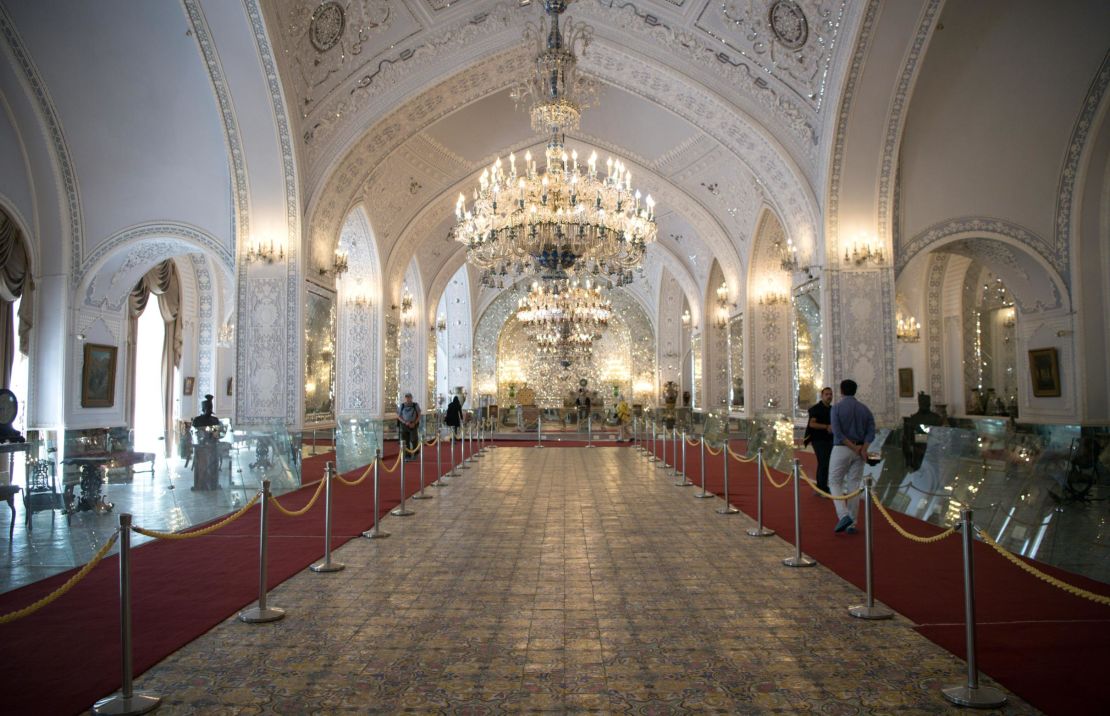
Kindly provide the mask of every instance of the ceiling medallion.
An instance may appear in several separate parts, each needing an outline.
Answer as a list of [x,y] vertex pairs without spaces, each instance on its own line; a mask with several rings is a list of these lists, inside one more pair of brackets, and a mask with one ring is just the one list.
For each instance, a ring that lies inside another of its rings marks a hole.
[[469,206],[465,195],[460,194],[456,207],[455,240],[466,245],[467,261],[482,271],[481,284],[504,289],[507,275],[603,277],[608,285],[624,285],[633,279],[633,270],[641,265],[647,247],[657,236],[653,199],[632,188],[631,173],[620,160],[608,159],[600,172],[596,151],[580,165],[577,149],[568,153],[564,145],[564,132],[578,128],[580,113],[595,89],[593,83],[577,76],[574,46],[586,47],[593,30],[584,24],[572,25],[569,19],[561,29],[559,19],[567,4],[564,0],[544,0],[547,21],[526,31],[525,39],[534,38],[540,45],[531,76],[512,92],[517,103],[529,103],[532,128],[549,136],[543,167],[538,166],[528,151],[519,170],[516,156],[510,152],[506,168],[500,158],[482,174]]
[[343,7],[334,0],[328,0],[317,7],[312,14],[309,29],[309,37],[312,44],[319,52],[326,52],[337,44],[342,36],[345,26],[345,17]]
[[777,40],[788,49],[797,50],[804,46],[808,38],[808,23],[803,10],[794,0],[777,0],[771,6],[769,12],[770,27]]

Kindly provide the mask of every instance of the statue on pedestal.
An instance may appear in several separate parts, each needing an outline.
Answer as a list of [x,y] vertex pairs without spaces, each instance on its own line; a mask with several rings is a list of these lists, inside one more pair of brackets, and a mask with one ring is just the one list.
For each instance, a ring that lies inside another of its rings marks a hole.
[[223,425],[213,414],[213,395],[206,394],[201,404],[202,412],[191,421],[196,437],[193,458],[194,482],[191,490],[206,490],[219,489],[219,439],[223,433]]

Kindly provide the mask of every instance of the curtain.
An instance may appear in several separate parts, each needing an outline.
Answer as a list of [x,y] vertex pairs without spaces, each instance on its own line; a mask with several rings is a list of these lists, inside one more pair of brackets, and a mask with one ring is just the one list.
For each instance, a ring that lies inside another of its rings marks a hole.
[[[26,355],[29,349],[29,334],[32,326],[33,308],[32,294],[34,285],[31,275],[30,257],[21,233],[13,222],[4,212],[0,210],[0,387],[6,388],[10,386],[11,372],[14,361],[16,336],[20,352]],[[12,314],[12,304],[22,296],[18,320],[18,330],[15,325],[15,318]]]
[[[182,350],[181,290],[179,274],[174,261],[169,258],[154,267],[143,276],[132,290],[128,302],[129,331],[128,356],[128,385],[133,387],[135,371],[135,347],[138,318],[147,307],[151,295],[157,296],[160,313],[165,325],[165,333],[161,364],[163,425],[165,441],[164,448],[167,458],[171,453],[173,440],[176,435],[173,422],[174,369],[180,365]],[[129,422],[133,423],[134,403],[132,399],[130,409]]]

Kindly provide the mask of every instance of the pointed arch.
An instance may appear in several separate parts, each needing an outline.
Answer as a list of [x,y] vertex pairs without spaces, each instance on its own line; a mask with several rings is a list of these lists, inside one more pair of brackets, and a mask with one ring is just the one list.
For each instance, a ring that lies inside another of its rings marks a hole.
[[348,213],[337,243],[339,249],[347,254],[349,271],[337,281],[337,391],[338,419],[382,415],[382,327],[383,296],[379,254],[373,230],[364,207],[359,203]]

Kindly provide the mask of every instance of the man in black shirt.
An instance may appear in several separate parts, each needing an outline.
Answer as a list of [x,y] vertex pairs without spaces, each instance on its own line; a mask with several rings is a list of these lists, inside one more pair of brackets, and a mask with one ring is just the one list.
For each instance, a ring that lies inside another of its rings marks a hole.
[[804,440],[805,444],[812,444],[818,463],[816,479],[818,488],[828,493],[830,489],[828,481],[830,458],[833,445],[833,437],[831,423],[831,406],[833,395],[832,387],[826,387],[821,390],[820,401],[808,410],[809,419],[805,433]]

